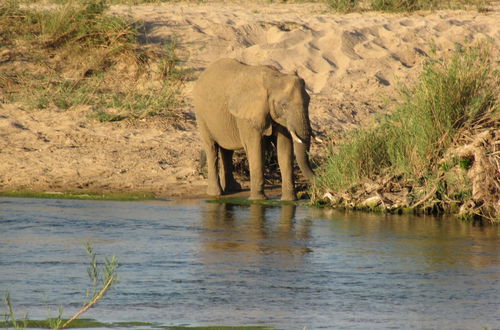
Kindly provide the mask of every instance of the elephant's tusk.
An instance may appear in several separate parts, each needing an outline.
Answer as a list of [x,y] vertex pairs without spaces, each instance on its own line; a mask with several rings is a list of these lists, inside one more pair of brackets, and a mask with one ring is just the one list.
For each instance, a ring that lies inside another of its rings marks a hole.
[[301,144],[303,143],[301,139],[291,130],[290,131],[290,132],[292,136],[292,137],[296,142]]

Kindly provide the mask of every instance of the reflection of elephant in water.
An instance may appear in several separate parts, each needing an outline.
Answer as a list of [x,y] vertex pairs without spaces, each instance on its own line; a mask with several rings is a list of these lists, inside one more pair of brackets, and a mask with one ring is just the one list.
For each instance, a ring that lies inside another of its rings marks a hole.
[[[227,204],[207,203],[206,210],[203,215],[203,229],[202,233],[204,245],[203,251],[208,254],[227,251],[249,253],[246,258],[256,257],[262,253],[279,253],[283,255],[303,255],[312,251],[305,244],[309,243],[311,232],[311,222],[307,220],[301,221],[295,221],[296,205],[283,205],[279,207],[268,207],[254,203],[248,207]],[[279,211],[279,216],[275,213]]]
[[[208,179],[207,194],[217,196],[240,187],[232,175],[232,160],[233,150],[244,148],[249,161],[251,184],[250,199],[265,199],[263,188],[263,136],[277,134],[277,155],[282,178],[282,200],[296,200],[293,173],[293,153],[303,174],[308,180],[312,180],[314,176],[310,166],[307,151],[309,147],[311,131],[308,115],[309,96],[305,90],[304,81],[297,76],[284,74],[269,66],[249,66],[232,59],[221,59],[210,65],[200,76],[194,90],[194,103],[198,125],[207,155]],[[219,154],[221,158],[221,166],[218,170]]]

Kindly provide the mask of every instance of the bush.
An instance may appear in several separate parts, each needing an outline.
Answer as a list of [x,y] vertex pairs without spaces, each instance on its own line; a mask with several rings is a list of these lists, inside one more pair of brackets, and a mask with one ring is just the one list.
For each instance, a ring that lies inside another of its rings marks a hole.
[[368,129],[355,131],[348,135],[336,152],[332,151],[318,179],[318,184],[328,191],[341,191],[356,183],[363,178],[368,178],[388,172],[403,175],[408,179],[423,182],[434,175],[438,167],[438,162],[453,142],[458,132],[465,127],[473,125],[484,117],[498,115],[498,94],[499,78],[498,71],[493,68],[493,62],[488,45],[484,44],[465,50],[459,47],[449,59],[430,59],[425,66],[416,87],[404,89],[404,100],[394,113],[379,120],[378,125]]

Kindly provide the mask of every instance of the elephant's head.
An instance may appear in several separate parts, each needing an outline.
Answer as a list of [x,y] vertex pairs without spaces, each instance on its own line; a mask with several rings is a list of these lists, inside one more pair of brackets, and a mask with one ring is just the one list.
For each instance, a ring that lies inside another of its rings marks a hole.
[[309,118],[308,111],[309,102],[310,98],[305,89],[305,81],[296,75],[288,75],[277,72],[275,72],[266,78],[263,84],[267,87],[268,93],[269,114],[273,121],[286,128],[293,140],[294,152],[299,167],[306,178],[310,181],[315,177],[309,163],[308,153],[312,134]]
[[314,174],[310,166],[308,154],[312,132],[308,116],[309,96],[305,89],[305,81],[295,74],[284,74],[272,67],[262,66],[259,74],[249,78],[246,84],[246,88],[239,93],[235,93],[238,98],[232,100],[228,106],[230,110],[236,117],[246,119],[256,128],[260,129],[264,135],[271,135],[273,122],[287,129],[293,141],[295,157],[302,173],[309,181],[313,180]]

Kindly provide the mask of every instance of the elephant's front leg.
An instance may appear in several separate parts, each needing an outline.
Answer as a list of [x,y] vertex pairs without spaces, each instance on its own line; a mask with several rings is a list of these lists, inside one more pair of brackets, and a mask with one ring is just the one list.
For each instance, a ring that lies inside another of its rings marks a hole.
[[261,200],[266,199],[264,192],[264,183],[263,170],[264,166],[263,161],[263,139],[261,133],[244,122],[243,124],[238,124],[240,133],[241,141],[243,142],[245,151],[249,162],[250,176],[251,185],[250,190],[250,200]]
[[277,128],[277,150],[278,162],[281,174],[282,182],[282,193],[281,200],[288,201],[292,201],[297,199],[296,196],[294,184],[293,169],[293,150],[291,137],[287,131],[283,128]]

